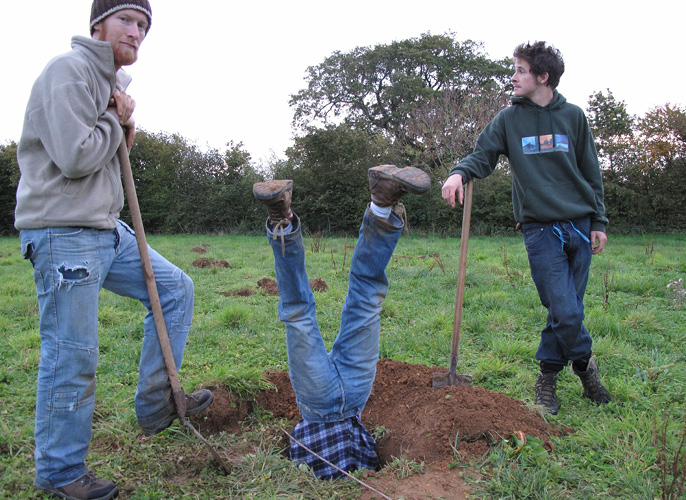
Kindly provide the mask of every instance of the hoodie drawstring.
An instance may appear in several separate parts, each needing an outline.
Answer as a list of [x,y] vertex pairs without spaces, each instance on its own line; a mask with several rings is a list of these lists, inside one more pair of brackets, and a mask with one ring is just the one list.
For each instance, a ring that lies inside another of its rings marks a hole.
[[589,238],[576,228],[572,222],[573,221],[568,221],[569,223],[576,232],[580,235],[582,239],[588,243],[590,243],[590,242]]
[[[555,235],[561,242],[561,248],[560,246],[561,253],[564,249],[564,244],[568,242],[565,240],[563,231],[559,226],[557,222],[552,225],[553,231]],[[567,221],[571,226],[580,236],[585,242],[590,243],[589,238],[576,228],[572,221]]]

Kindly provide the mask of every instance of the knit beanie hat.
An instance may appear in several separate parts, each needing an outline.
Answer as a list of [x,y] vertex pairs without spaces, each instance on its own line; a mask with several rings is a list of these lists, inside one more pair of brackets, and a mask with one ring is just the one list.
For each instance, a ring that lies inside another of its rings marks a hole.
[[134,9],[143,12],[148,17],[148,27],[145,34],[149,31],[151,23],[151,8],[148,0],[94,0],[92,5],[90,21],[90,33],[93,34],[93,30],[94,25],[100,22],[113,13],[120,10],[127,9]]

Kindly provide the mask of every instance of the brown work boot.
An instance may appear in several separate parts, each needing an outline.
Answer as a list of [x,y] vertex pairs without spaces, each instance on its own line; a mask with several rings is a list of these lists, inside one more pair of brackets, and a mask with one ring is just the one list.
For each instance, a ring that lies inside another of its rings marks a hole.
[[[201,389],[189,394],[185,394],[186,406],[186,417],[197,415],[209,407],[213,400],[213,396],[212,392],[206,389]],[[153,429],[144,428],[143,431],[148,437],[159,433],[167,428],[178,418],[178,414],[174,406],[174,412],[165,419]]]
[[58,488],[54,488],[40,489],[54,496],[68,500],[109,500],[118,496],[118,488],[114,483],[108,480],[97,478],[91,470],[89,472],[74,482]]
[[558,376],[558,372],[550,371],[540,371],[537,378],[535,386],[536,400],[537,404],[542,406],[550,413],[554,415],[558,413],[560,406],[556,393],[556,387]]
[[396,205],[402,196],[407,193],[416,194],[424,194],[430,187],[430,179],[428,175],[420,169],[415,167],[410,167],[400,168],[394,165],[379,165],[369,169],[369,182],[372,200],[378,207],[386,207]]
[[213,401],[213,393],[207,389],[201,389],[189,394],[185,394],[186,404],[186,416],[193,416],[198,414],[205,410]]
[[274,180],[272,181],[260,182],[253,184],[253,193],[255,198],[259,201],[265,203],[269,216],[269,222],[271,226],[273,234],[273,239],[276,240],[280,229],[282,252],[285,256],[285,250],[284,229],[292,222],[293,214],[290,208],[292,196],[293,180]]
[[605,404],[610,402],[611,398],[609,393],[600,380],[598,367],[595,358],[591,358],[585,371],[578,370],[576,366],[576,362],[572,363],[572,368],[574,372],[581,380],[583,388],[583,396],[598,404]]
[[290,208],[292,196],[293,180],[274,180],[272,181],[260,182],[253,184],[253,193],[255,198],[266,205],[269,216],[269,223],[276,228],[287,226],[291,221],[293,215]]

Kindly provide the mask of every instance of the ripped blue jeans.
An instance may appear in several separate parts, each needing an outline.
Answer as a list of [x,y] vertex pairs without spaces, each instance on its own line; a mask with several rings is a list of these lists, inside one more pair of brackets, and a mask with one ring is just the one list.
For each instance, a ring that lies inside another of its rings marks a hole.
[[583,299],[588,281],[592,255],[592,249],[590,239],[590,217],[553,223],[524,223],[522,229],[529,260],[532,278],[537,288],[541,302],[548,311],[546,326],[541,332],[541,340],[536,355],[536,359],[545,363],[565,366],[568,362],[589,357],[592,347],[592,339],[583,322],[585,316]]
[[[24,230],[20,232],[22,255],[32,262],[40,315],[41,356],[38,370],[35,425],[35,484],[39,487],[59,487],[73,482],[88,471],[85,461],[91,437],[91,427],[95,401],[96,369],[98,358],[98,299],[101,288],[142,301],[147,309],[139,368],[139,377],[135,400],[136,414],[140,427],[150,431],[175,411],[167,374],[152,312],[135,236],[130,228],[120,221],[115,230],[100,230],[85,228],[53,228]],[[150,254],[163,312],[177,369],[181,367],[183,353],[192,318],[194,296],[193,281],[178,268],[151,249]]]
[[342,311],[339,333],[328,354],[317,323],[315,298],[309,284],[305,264],[305,253],[300,226],[292,233],[285,235],[285,248],[283,252],[279,236],[273,239],[273,233],[267,228],[268,237],[273,250],[277,282],[280,296],[278,310],[280,319],[285,325],[290,379],[302,417],[309,422],[336,422],[361,413],[372,390],[379,354],[380,312],[389,287],[385,271],[403,229],[402,220],[393,212],[387,221],[380,219],[367,210],[364,216],[350,266],[348,291]]

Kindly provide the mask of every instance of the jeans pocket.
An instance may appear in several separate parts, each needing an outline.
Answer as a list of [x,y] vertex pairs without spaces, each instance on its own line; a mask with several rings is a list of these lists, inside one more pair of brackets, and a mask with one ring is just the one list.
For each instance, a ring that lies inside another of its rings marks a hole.
[[530,248],[536,245],[543,237],[545,233],[546,226],[542,225],[536,225],[524,229],[523,233],[526,249]]
[[34,250],[34,244],[33,240],[27,240],[21,242],[21,254],[23,258],[23,259],[28,260],[32,257]]
[[35,249],[35,245],[33,240],[22,240],[21,243],[21,254],[23,258],[30,261],[33,267],[33,277],[37,292],[41,293],[45,291],[45,287],[42,274],[40,270],[36,266],[33,257]]
[[125,230],[130,234],[135,236],[135,231],[127,224],[123,221],[121,220],[116,221],[118,222],[119,226]]

